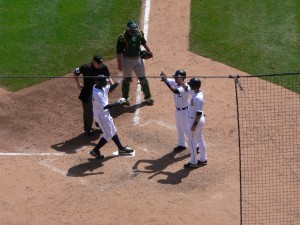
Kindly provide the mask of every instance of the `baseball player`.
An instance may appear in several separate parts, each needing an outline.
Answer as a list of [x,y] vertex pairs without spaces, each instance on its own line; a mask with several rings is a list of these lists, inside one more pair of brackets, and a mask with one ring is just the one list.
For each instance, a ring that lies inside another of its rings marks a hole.
[[[92,96],[92,90],[95,83],[95,77],[100,74],[102,74],[108,77],[109,77],[110,82],[112,85],[113,81],[110,77],[110,73],[107,66],[103,63],[103,58],[99,55],[95,55],[91,63],[85,64],[75,69],[73,73],[74,78],[78,88],[80,89],[80,94],[78,98],[81,100],[83,109],[83,114],[84,130],[86,135],[90,136],[94,135],[94,129],[92,128],[93,120]],[[79,75],[81,75],[82,73],[83,79],[83,85],[79,80]]]
[[134,151],[132,148],[122,145],[118,136],[116,128],[114,124],[113,119],[110,114],[109,109],[118,105],[124,104],[126,100],[124,98],[120,98],[117,102],[109,104],[108,95],[111,92],[118,86],[119,82],[114,83],[112,86],[107,83],[107,77],[104,75],[100,75],[95,78],[95,84],[93,88],[93,106],[94,120],[98,123],[100,127],[103,132],[103,135],[94,149],[90,151],[90,155],[91,155],[99,159],[101,159],[105,157],[100,153],[100,149],[111,139],[112,139],[118,148],[119,154],[126,154],[131,153]]
[[130,104],[131,98],[129,94],[130,92],[130,84],[132,81],[132,71],[134,71],[139,80],[144,96],[144,98],[149,105],[153,105],[154,100],[151,94],[149,84],[145,74],[145,68],[143,60],[140,55],[141,50],[140,48],[141,44],[153,57],[153,55],[150,48],[147,44],[143,31],[139,30],[139,26],[137,24],[134,20],[130,20],[127,24],[127,28],[118,38],[116,48],[117,60],[118,66],[118,70],[123,72],[122,93],[122,97],[126,99],[126,104]]
[[189,92],[190,87],[186,84],[186,86],[187,90],[184,90],[182,86],[180,84],[179,80],[182,79],[183,83],[186,76],[186,72],[183,70],[177,70],[173,76],[174,79],[167,78],[163,71],[160,75],[162,80],[174,94],[175,110],[175,115],[176,123],[178,138],[178,146],[174,148],[174,151],[181,151],[186,149],[186,143],[185,141],[187,137],[188,127],[187,121],[188,119],[189,97]]
[[[204,138],[203,131],[203,127],[205,123],[205,119],[203,111],[204,109],[204,95],[203,90],[200,89],[201,85],[200,79],[196,78],[191,78],[188,84],[190,86],[192,97],[190,101],[190,107],[188,111],[188,118],[189,116],[188,123],[189,128],[188,131],[188,143],[190,151],[191,158],[189,163],[184,164],[184,168],[193,168],[197,167],[201,165],[207,165],[206,144]],[[180,85],[186,90],[188,90],[188,87],[182,79],[180,79]],[[197,160],[197,150],[198,144],[200,151],[200,158],[201,159]]]

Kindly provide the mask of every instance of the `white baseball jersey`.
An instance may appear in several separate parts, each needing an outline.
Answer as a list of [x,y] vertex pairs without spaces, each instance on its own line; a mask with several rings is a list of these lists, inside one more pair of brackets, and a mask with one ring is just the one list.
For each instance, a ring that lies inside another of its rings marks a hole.
[[178,140],[178,145],[181,146],[186,147],[186,141],[188,129],[188,122],[187,124],[188,118],[188,114],[189,100],[190,96],[189,93],[184,90],[182,86],[177,84],[174,79],[172,79],[168,78],[167,81],[171,86],[179,90],[179,94],[174,93],[175,111],[176,126],[177,130]]
[[104,109],[105,106],[109,104],[108,97],[109,90],[111,85],[107,85],[107,86],[100,89],[96,88],[96,86],[93,87],[93,112],[95,121],[98,123],[103,133],[103,136],[107,141],[111,139],[117,132],[117,130],[115,126],[112,118],[108,109]]
[[[171,86],[178,89],[180,93],[178,94],[174,94],[174,100],[176,109],[184,109],[184,108],[188,107],[190,103],[189,102],[189,93],[184,90],[182,86],[177,84],[175,81],[175,79],[172,79],[168,78],[167,81]],[[178,110],[180,111],[182,110]]]
[[[200,161],[205,161],[207,160],[206,149],[206,144],[204,140],[203,129],[203,127],[205,123],[205,119],[203,109],[204,111],[204,94],[202,90],[199,91],[201,92],[197,93],[192,92],[192,96],[191,103],[189,110],[189,117],[188,124],[189,128],[188,137],[188,143],[190,151],[191,156],[191,160],[190,163],[193,164],[197,164],[198,160],[197,159],[197,147],[199,147],[200,151]],[[195,131],[191,131],[191,127],[192,127],[196,117],[197,112],[202,112],[202,115],[197,125],[196,126]]]

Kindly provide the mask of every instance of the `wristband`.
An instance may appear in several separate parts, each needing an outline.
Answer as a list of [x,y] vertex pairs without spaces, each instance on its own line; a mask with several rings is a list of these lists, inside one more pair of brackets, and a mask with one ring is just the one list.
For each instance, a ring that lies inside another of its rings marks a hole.
[[193,126],[195,126],[199,123],[197,121],[194,121]]

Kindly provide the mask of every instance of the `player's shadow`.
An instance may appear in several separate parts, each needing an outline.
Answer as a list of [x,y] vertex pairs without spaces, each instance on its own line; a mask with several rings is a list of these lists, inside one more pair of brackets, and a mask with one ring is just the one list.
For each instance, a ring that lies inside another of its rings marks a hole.
[[57,151],[62,152],[64,152],[68,154],[75,154],[77,150],[87,145],[95,146],[95,144],[93,142],[99,139],[101,134],[101,131],[99,130],[94,130],[95,134],[92,136],[88,136],[84,133],[82,133],[77,136],[63,142],[58,143],[50,146]]
[[[158,183],[165,184],[170,184],[175,185],[181,183],[184,178],[188,177],[189,173],[193,170],[198,169],[196,168],[182,168],[182,169],[175,172],[159,171],[154,174],[147,179],[151,179],[155,177],[155,176],[162,175],[166,176],[166,178],[165,179],[161,179],[157,180]],[[206,165],[204,165],[197,167],[199,168]]]
[[147,102],[142,102],[140,103],[128,106],[125,105],[112,108],[111,110],[110,108],[110,113],[113,118],[115,118],[125,113],[134,113],[139,109],[145,106],[149,106],[145,103]]
[[108,156],[103,159],[99,159],[93,158],[88,159],[88,162],[83,163],[72,167],[68,170],[67,176],[74,177],[83,177],[92,175],[103,174],[103,172],[92,172],[95,170],[103,166],[103,163],[113,158],[118,157],[116,156]]
[[[175,157],[179,152],[173,151],[165,155],[158,159],[154,159],[152,160],[148,159],[138,160],[132,168],[133,172],[136,173],[158,173],[163,172],[163,170],[167,168],[170,165],[176,162],[182,161],[183,160],[189,157],[190,155],[189,153],[181,156]],[[147,164],[144,166],[144,170],[142,170],[138,169],[138,168],[140,164]]]

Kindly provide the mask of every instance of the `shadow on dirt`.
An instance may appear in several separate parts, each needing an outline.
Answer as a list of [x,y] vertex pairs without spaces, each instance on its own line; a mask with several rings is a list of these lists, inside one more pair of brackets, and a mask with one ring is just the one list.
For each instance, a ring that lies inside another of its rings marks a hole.
[[68,170],[67,176],[74,177],[83,177],[92,175],[103,174],[103,172],[97,172],[93,173],[94,170],[99,168],[103,166],[103,163],[113,158],[118,157],[116,156],[109,156],[99,160],[100,159],[92,158],[88,159],[88,162],[83,163],[72,167]]
[[95,134],[92,136],[88,136],[84,133],[82,133],[79,135],[69,140],[52,145],[51,147],[57,151],[62,152],[64,152],[68,154],[75,154],[77,150],[83,147],[89,145],[94,146],[96,145],[92,142],[97,140],[100,138],[101,132],[100,130],[94,130]]
[[[154,160],[146,159],[138,160],[132,168],[133,172],[137,174],[138,173],[149,173],[153,174],[147,179],[151,179],[159,175],[163,175],[167,176],[167,178],[158,180],[157,182],[163,184],[176,184],[181,183],[183,178],[186,178],[193,169],[182,169],[178,171],[174,172],[170,172],[164,171],[168,166],[176,162],[178,162],[182,161],[187,158],[189,158],[190,154],[189,153],[178,157],[175,156],[181,152],[177,152],[173,151],[157,159],[152,159]],[[146,164],[144,167],[145,170],[141,170],[137,168],[141,165],[142,164]]]
[[191,171],[206,165],[202,165],[196,168],[182,168],[181,170],[174,172],[160,171],[154,174],[147,179],[151,179],[155,177],[155,176],[162,175],[166,176],[166,178],[165,179],[161,179],[157,180],[158,183],[165,184],[170,184],[175,185],[181,183],[184,178],[188,177],[188,176]]
[[139,109],[145,106],[148,106],[146,102],[141,102],[141,103],[128,106],[126,105],[121,106],[110,109],[110,113],[113,118],[115,118],[125,113],[135,113],[137,109]]

